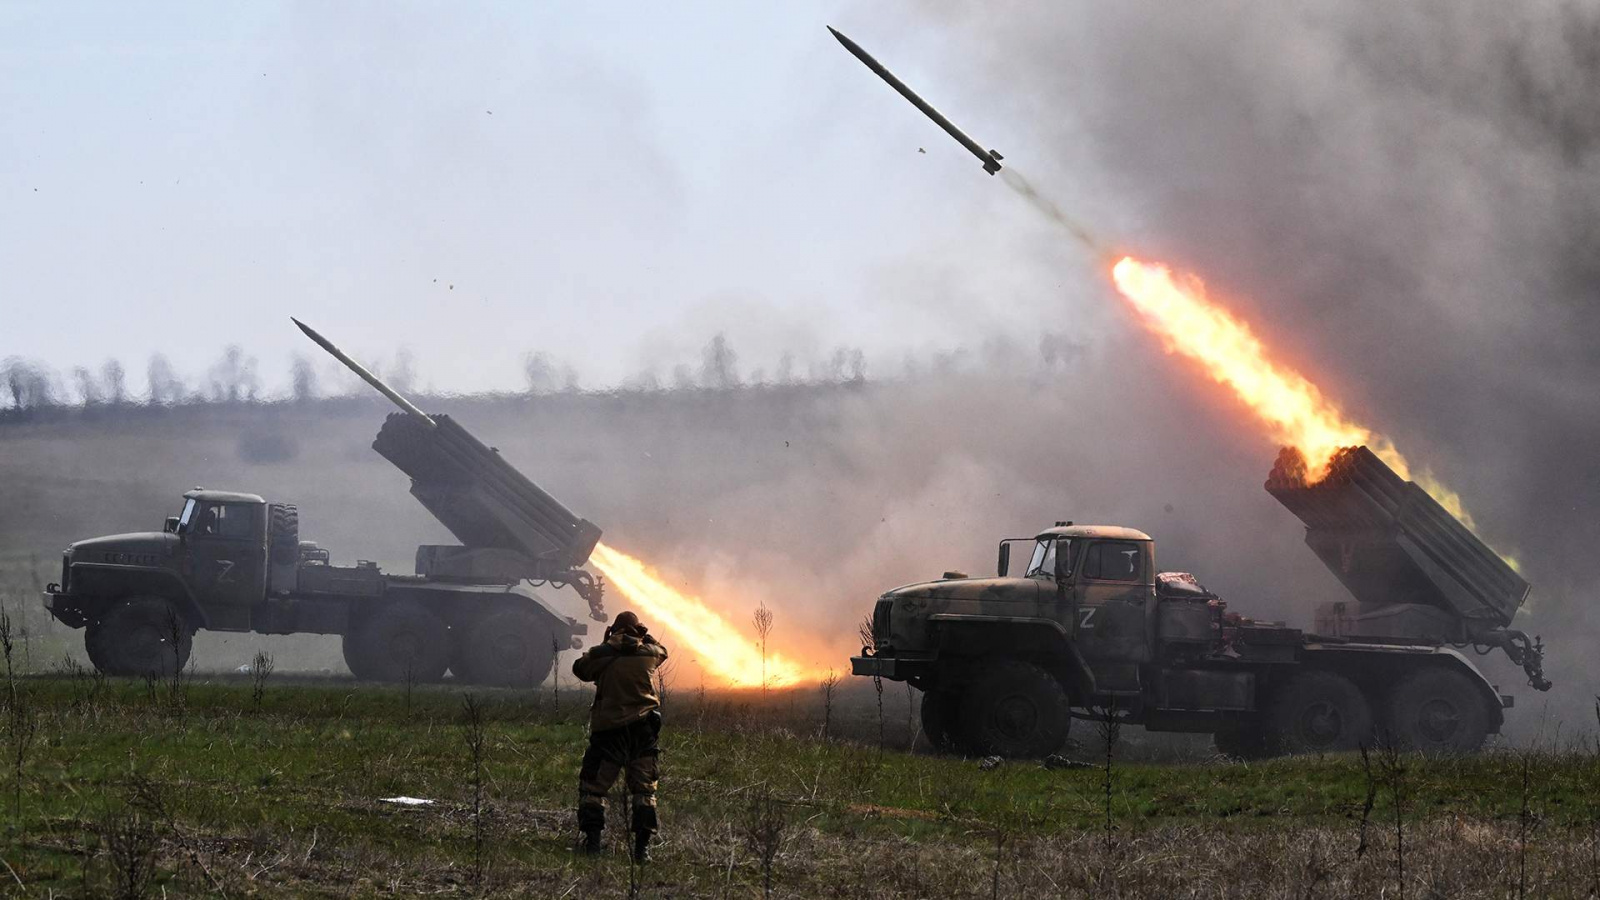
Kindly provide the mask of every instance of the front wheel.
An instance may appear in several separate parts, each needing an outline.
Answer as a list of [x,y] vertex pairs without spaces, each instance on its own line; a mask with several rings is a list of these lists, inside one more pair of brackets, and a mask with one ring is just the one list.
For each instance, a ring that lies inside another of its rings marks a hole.
[[175,606],[163,597],[132,597],[117,603],[86,625],[85,648],[91,661],[98,671],[112,676],[169,676],[182,670],[188,661],[192,646],[193,629]]
[[954,691],[946,688],[935,688],[925,692],[922,699],[920,713],[923,734],[935,750],[945,752],[955,749],[959,743],[960,696]]
[[961,735],[974,754],[1019,758],[1041,758],[1058,750],[1066,740],[1070,723],[1070,703],[1066,691],[1056,678],[1037,665],[1017,660],[1006,660],[991,664],[974,685],[967,690],[961,702]]

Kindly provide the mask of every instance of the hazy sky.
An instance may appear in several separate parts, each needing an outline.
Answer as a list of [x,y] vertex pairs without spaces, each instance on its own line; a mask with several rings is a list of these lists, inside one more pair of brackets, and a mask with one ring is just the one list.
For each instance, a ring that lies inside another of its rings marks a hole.
[[611,383],[650,367],[666,382],[675,363],[699,364],[701,346],[725,330],[747,374],[794,350],[800,367],[842,345],[864,348],[877,367],[896,365],[907,351],[968,345],[991,329],[1025,338],[1073,292],[1105,290],[1054,236],[970,158],[840,48],[823,26],[840,26],[976,135],[1023,166],[1052,148],[1027,146],[1004,101],[966,86],[972,64],[951,58],[938,24],[900,4],[475,4],[469,14],[435,4],[76,4],[12,2],[0,8],[0,356],[38,357],[61,371],[119,356],[142,391],[145,359],[158,350],[194,380],[233,342],[258,358],[268,387],[285,385],[291,353],[313,350],[287,321],[297,314],[358,355],[381,363],[403,346],[415,357],[420,384],[451,390],[520,387],[522,356],[540,350],[573,363],[588,384]]

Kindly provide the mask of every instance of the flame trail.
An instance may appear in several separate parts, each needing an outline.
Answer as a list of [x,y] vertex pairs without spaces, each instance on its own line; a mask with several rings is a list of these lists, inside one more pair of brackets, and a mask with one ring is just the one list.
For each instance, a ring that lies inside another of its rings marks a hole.
[[[659,624],[679,637],[697,654],[697,661],[707,672],[734,687],[760,687],[762,682],[762,659],[760,645],[745,636],[697,597],[687,595],[671,587],[647,565],[637,559],[601,543],[595,547],[590,561],[643,615],[649,624]],[[790,687],[814,677],[798,664],[769,651],[764,662],[767,687]]]
[[1341,447],[1365,444],[1402,478],[1416,481],[1446,509],[1470,528],[1473,521],[1463,508],[1459,495],[1439,484],[1426,470],[1413,474],[1411,465],[1389,440],[1350,420],[1315,385],[1297,371],[1272,360],[1249,326],[1224,308],[1208,300],[1203,282],[1192,276],[1177,280],[1167,266],[1124,257],[1112,267],[1112,278],[1120,294],[1132,305],[1144,324],[1161,338],[1168,353],[1179,353],[1200,363],[1213,379],[1229,388],[1267,424],[1274,440],[1297,447],[1306,458],[1310,481],[1325,477],[1332,454]]

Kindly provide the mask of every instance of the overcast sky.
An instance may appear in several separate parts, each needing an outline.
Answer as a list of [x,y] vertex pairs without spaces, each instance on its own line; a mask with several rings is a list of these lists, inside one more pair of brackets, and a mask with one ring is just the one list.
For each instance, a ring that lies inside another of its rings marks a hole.
[[863,348],[879,372],[915,352],[969,345],[991,331],[1028,339],[1040,317],[1105,289],[1086,264],[960,149],[836,45],[824,26],[841,27],[981,139],[1024,167],[1053,148],[1029,146],[1006,101],[968,85],[975,63],[954,58],[941,26],[901,4],[478,4],[469,13],[436,4],[72,4],[11,1],[0,6],[0,357],[37,357],[63,372],[118,356],[138,391],[149,354],[162,352],[194,380],[232,343],[258,358],[266,386],[285,386],[291,353],[314,350],[287,322],[297,314],[355,353],[383,364],[402,346],[414,356],[420,384],[447,391],[521,387],[523,355],[542,350],[577,367],[587,385],[608,384],[651,368],[665,381],[718,331],[726,331],[746,375],[792,350],[800,367],[842,345]]

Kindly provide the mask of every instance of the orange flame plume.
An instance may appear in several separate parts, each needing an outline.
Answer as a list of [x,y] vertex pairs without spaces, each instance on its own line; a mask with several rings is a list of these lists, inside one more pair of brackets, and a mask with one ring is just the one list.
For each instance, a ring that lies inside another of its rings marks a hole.
[[1177,280],[1167,266],[1124,257],[1113,266],[1112,278],[1120,294],[1135,308],[1145,326],[1158,335],[1169,353],[1179,353],[1200,363],[1213,379],[1229,388],[1268,425],[1273,440],[1299,448],[1306,459],[1310,482],[1324,478],[1332,454],[1341,447],[1365,444],[1402,478],[1415,481],[1464,524],[1472,528],[1472,520],[1463,508],[1459,495],[1439,484],[1426,470],[1413,475],[1411,465],[1387,439],[1350,420],[1302,374],[1270,359],[1263,345],[1246,324],[1224,308],[1208,300],[1203,282],[1192,276]]
[[[688,645],[706,672],[733,687],[761,687],[763,666],[760,646],[742,634],[698,597],[687,595],[671,587],[647,565],[635,558],[602,543],[595,547],[590,562],[635,606],[650,625],[658,623]],[[779,654],[768,652],[765,661],[765,678],[767,687],[790,687],[815,677],[799,665]]]

